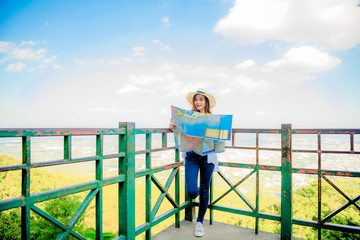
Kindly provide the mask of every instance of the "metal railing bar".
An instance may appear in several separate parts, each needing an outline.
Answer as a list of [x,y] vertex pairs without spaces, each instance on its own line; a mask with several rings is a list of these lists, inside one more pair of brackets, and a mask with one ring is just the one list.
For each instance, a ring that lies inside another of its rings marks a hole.
[[31,210],[36,213],[40,216],[44,218],[46,220],[50,222],[63,230],[65,230],[65,232],[68,228],[67,226],[49,214],[43,210],[38,207],[34,205],[30,207]]
[[64,136],[71,135],[75,136],[80,135],[100,135],[98,134],[107,135],[118,135],[125,134],[125,129],[123,128],[111,129],[95,129],[91,128],[77,129],[76,128],[72,129],[73,128],[67,129],[49,129],[45,128],[33,129],[6,129],[0,128],[0,137],[20,137],[27,136],[32,137],[39,136]]
[[[317,170],[318,170],[317,178],[318,184],[318,189],[317,193],[318,201],[318,208],[317,215],[319,223],[323,224],[322,223],[321,221],[322,215],[322,182],[320,173],[322,169],[322,165],[321,140],[321,133],[319,132],[317,132],[317,149],[318,153],[317,154],[318,166]],[[318,232],[318,236],[319,240],[321,240],[322,235],[321,233],[322,229],[321,226],[317,228]]]
[[65,240],[68,234],[69,233],[65,231],[65,232],[60,233],[56,239],[57,240]]
[[123,235],[121,235],[117,237],[112,240],[126,240],[126,237]]
[[292,168],[293,172],[294,173],[303,174],[322,175],[334,176],[351,177],[360,177],[360,172],[354,171],[346,171],[328,170],[319,170],[315,169],[299,168]]
[[145,223],[137,227],[136,228],[136,235],[139,235],[149,229],[155,226],[159,223],[176,214],[183,210],[187,207],[191,206],[193,204],[189,201],[186,201],[181,204],[180,204],[178,208],[174,208],[156,217],[155,217],[153,221],[149,223]]
[[135,134],[140,134],[155,133],[155,134],[158,133],[174,133],[168,128],[147,128],[149,129],[145,128],[138,128],[135,130]]
[[259,165],[258,168],[260,170],[276,171],[281,171],[281,166],[277,166],[265,165]]
[[254,169],[256,168],[256,164],[247,164],[243,163],[227,162],[218,162],[219,166],[231,167],[238,168],[250,169]]
[[[70,164],[84,162],[88,162],[98,160],[101,158],[106,159],[116,158],[125,156],[125,153],[121,153],[117,154],[105,155],[104,157],[100,156],[93,156],[82,158],[64,159],[52,161],[45,162],[41,162],[33,163],[28,166],[31,168],[35,168],[48,167],[60,165]],[[3,167],[0,167],[0,172],[1,172],[24,169],[26,168],[26,167],[25,163],[21,165],[15,165]]]
[[[246,164],[242,163],[228,162],[219,162],[219,166],[231,167],[238,168],[250,169],[254,169],[256,168],[256,164]],[[281,167],[280,166],[264,165],[258,165],[258,169],[261,170],[277,171],[281,171]]]
[[106,178],[103,179],[103,181],[102,186],[106,186],[119,183],[125,181],[125,175],[123,174],[119,174],[119,175]]
[[324,134],[360,134],[360,129],[292,129],[292,134],[319,134],[317,133]]
[[179,167],[183,165],[183,162],[177,162],[179,163],[174,163],[163,165],[158,166],[154,167],[151,169],[142,169],[136,172],[136,178],[142,177],[147,175],[151,175],[160,172],[175,168]]
[[360,227],[352,226],[348,225],[344,225],[329,223],[324,223],[321,227],[321,228],[331,230],[346,232],[351,233],[355,233],[360,234]]
[[111,154],[107,154],[102,156],[104,160],[105,159],[110,159],[114,158],[125,157],[125,153],[123,152],[119,152],[121,153]]
[[140,150],[135,152],[136,155],[141,154],[143,154],[155,152],[159,152],[163,151],[172,150],[176,149],[176,147],[164,147],[166,148],[161,147],[163,148],[150,149]]
[[277,221],[281,221],[281,216],[267,213],[259,212],[257,213],[252,211],[240,209],[229,207],[217,205],[216,206],[212,205],[208,207],[211,208],[214,210],[232,213],[242,215],[253,217],[258,217],[264,219]]
[[335,176],[352,177],[360,177],[360,172],[350,171],[344,171],[328,170],[321,170],[321,174],[324,175]]
[[264,148],[258,147],[260,148],[254,147],[249,147],[233,146],[225,146],[226,149],[231,149],[246,150],[252,150],[267,151],[281,151],[281,149],[279,148]]
[[17,170],[21,170],[26,168],[26,164],[20,164],[18,165],[1,166],[0,168],[0,172],[4,172]]
[[[325,176],[322,176],[322,178],[326,181],[335,189],[344,197],[345,197],[349,202],[354,201],[348,196],[339,188],[329,179]],[[360,206],[355,202],[353,202],[354,206],[360,211]]]
[[212,202],[212,204],[216,204],[219,201],[238,186],[247,179],[255,172],[256,172],[256,169],[252,171],[243,178],[238,182],[234,185],[229,188],[231,189],[229,189],[222,195],[217,199],[216,200]]
[[347,203],[343,205],[339,208],[322,219],[322,222],[326,222],[339,213],[345,209],[353,204],[356,204],[356,201],[360,199],[360,195],[358,195],[358,196],[353,199],[352,199]]
[[87,240],[86,239],[86,238],[72,229],[71,229],[67,226],[49,214],[41,209],[34,205],[32,207],[31,205],[31,210],[36,213],[43,218],[56,226],[60,228],[64,231],[69,231],[70,234],[79,239]]
[[31,166],[31,168],[51,167],[52,166],[62,165],[75,163],[86,162],[94,161],[100,159],[100,156],[92,156],[90,157],[74,159],[66,160],[68,159],[54,160],[56,161],[42,162],[32,163]]
[[[221,171],[218,171],[218,173],[223,179],[230,187],[230,191],[234,190],[235,192],[244,202],[252,211],[255,211],[255,209],[253,205],[246,199],[246,197],[241,194],[241,193],[232,183]],[[244,181],[253,174],[256,170],[256,169],[249,174],[245,176],[246,179]],[[224,195],[225,196],[227,193]],[[214,204],[213,202],[212,204]]]
[[[259,171],[258,169],[256,172],[256,181],[255,198],[255,212],[258,213],[259,211],[259,186],[260,178]],[[256,135],[256,149],[257,147],[256,154],[256,162],[257,170],[259,166],[259,132],[257,132]],[[259,228],[259,217],[256,217],[255,220],[255,234],[258,234]]]
[[96,180],[94,181],[88,182],[69,186],[50,190],[31,194],[29,198],[26,200],[31,204],[33,204],[45,201],[52,199],[61,197],[85,191],[90,190],[101,187],[101,182]]
[[68,220],[67,226],[72,229],[78,221],[89,205],[99,191],[99,189],[92,189],[88,194],[84,200],[75,212],[74,214],[69,221]]
[[352,226],[348,225],[344,225],[329,223],[320,224],[319,222],[310,220],[299,219],[293,218],[292,220],[293,224],[310,227],[316,228],[320,228],[325,229],[339,231],[351,233],[360,233],[360,227]]
[[176,168],[175,167],[166,182],[165,187],[162,187],[161,183],[157,180],[155,176],[152,176],[151,179],[161,192],[160,196],[159,197],[150,214],[150,219],[153,220],[163,201],[165,197],[166,197],[173,206],[173,207],[177,208],[179,206],[178,205],[170,195],[168,192],[170,185],[179,169]]
[[25,206],[25,198],[22,196],[17,197],[3,200],[0,201],[0,211],[3,211],[19,207]]
[[317,151],[319,150],[292,150],[292,152],[303,153],[315,153],[332,154],[360,154],[360,151],[337,151],[323,150]]
[[281,129],[249,129],[237,128],[233,128],[232,131],[232,133],[264,133],[264,134],[268,133],[275,134],[279,134],[281,133]]

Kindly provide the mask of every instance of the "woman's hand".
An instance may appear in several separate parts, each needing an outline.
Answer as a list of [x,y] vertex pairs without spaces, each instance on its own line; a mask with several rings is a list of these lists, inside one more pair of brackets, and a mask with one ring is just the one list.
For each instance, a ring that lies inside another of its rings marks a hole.
[[172,131],[174,131],[176,127],[176,123],[175,125],[172,121],[172,119],[169,125],[169,129]]

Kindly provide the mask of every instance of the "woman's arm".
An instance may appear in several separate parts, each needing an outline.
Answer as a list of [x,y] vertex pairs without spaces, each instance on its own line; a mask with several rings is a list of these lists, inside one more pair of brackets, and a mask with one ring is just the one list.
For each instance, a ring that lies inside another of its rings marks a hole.
[[169,125],[170,130],[173,131],[175,130],[176,126],[177,125],[173,123],[172,120],[172,118]]

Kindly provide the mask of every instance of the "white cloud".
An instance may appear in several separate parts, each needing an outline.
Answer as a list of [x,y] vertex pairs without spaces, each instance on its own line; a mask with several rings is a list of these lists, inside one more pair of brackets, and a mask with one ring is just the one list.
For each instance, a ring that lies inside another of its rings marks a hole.
[[141,57],[146,55],[145,54],[146,49],[144,47],[140,46],[137,46],[133,47],[133,55],[137,57]]
[[76,58],[75,60],[74,58],[74,62],[81,65],[85,64],[86,63],[82,60]]
[[5,53],[9,51],[11,47],[11,43],[10,42],[0,41],[0,51],[1,53]]
[[[261,91],[269,87],[270,85],[270,79],[265,80],[265,79],[258,78],[258,76],[252,76],[240,74],[230,83],[237,88],[244,89],[248,92],[259,91]],[[256,74],[261,76],[261,73],[258,74]]]
[[169,22],[169,17],[167,16],[163,17],[162,17],[161,21],[162,19],[162,22],[167,23]]
[[134,92],[138,92],[143,91],[141,92],[145,92],[149,91],[147,89],[143,89],[134,85],[130,84],[125,84],[122,88],[118,89],[117,93],[119,94],[128,93]]
[[170,26],[169,19],[169,17],[167,16],[163,17],[162,16],[161,20],[167,27]]
[[63,67],[59,65],[55,64],[54,66],[53,64],[53,69],[56,70],[63,69]]
[[42,71],[48,68],[48,66],[44,64],[40,65],[39,64],[38,68],[41,72]]
[[160,114],[164,115],[168,115],[166,116],[170,115],[170,110],[168,108],[164,108],[160,110]]
[[160,46],[162,50],[167,51],[172,51],[172,49],[169,44],[165,44],[162,42],[158,40],[153,40],[153,43]]
[[123,58],[122,57],[122,61],[124,61],[126,63],[134,63],[134,60],[129,58],[125,58],[127,57]]
[[[272,60],[264,64],[258,64],[255,60],[251,59],[241,62],[233,67],[200,66],[175,63],[169,62],[165,62],[152,69],[142,70],[140,74],[129,74],[126,80],[127,84],[119,92],[128,92],[137,91],[146,87],[150,93],[160,93],[165,97],[178,97],[183,95],[198,88],[207,88],[220,96],[224,96],[237,91],[244,93],[255,93],[258,95],[284,85],[288,86],[296,83],[300,83],[315,79],[318,72],[326,71],[335,67],[340,64],[341,60],[319,49],[309,46],[299,46],[290,49],[283,54],[282,58]],[[154,40],[155,45],[161,41]]]
[[238,40],[243,43],[260,43],[269,40],[274,39],[288,42],[324,44],[335,49],[347,49],[355,46],[360,43],[360,29],[358,26],[360,22],[360,13],[357,0],[345,0],[341,1],[335,0],[295,0],[291,1],[285,0],[249,0],[247,1],[237,0],[234,6],[229,12],[229,14],[218,22],[214,30],[228,37]]
[[251,60],[247,60],[236,65],[236,68],[244,69],[255,68],[257,67],[257,65],[255,61],[250,59]]
[[225,88],[223,89],[217,94],[222,95],[226,95],[232,92],[233,90],[229,88]]
[[10,54],[10,58],[25,60],[39,60],[44,57],[45,52],[46,54],[46,49],[40,49],[36,50],[29,48],[22,49],[20,48],[14,48]]
[[24,41],[18,46],[23,47],[21,46],[28,45],[33,46],[39,44],[39,41],[35,41],[37,42],[31,40],[29,41]]
[[168,51],[172,51],[172,48],[168,45],[166,45],[162,47],[163,50]]
[[86,108],[85,111],[94,112],[107,112],[114,113],[119,111],[118,109],[112,108]]
[[47,58],[42,61],[45,63],[50,63],[55,61],[57,56],[55,55],[50,58]]
[[16,64],[13,63],[9,64],[6,70],[6,71],[13,72],[19,72],[23,70],[26,66],[27,65],[21,62],[17,62]]
[[116,108],[109,108],[98,107],[94,108],[87,108],[83,109],[84,111],[89,112],[94,112],[111,113],[136,113],[140,111],[136,108],[127,109],[123,108],[120,109]]
[[[46,56],[47,50],[48,49],[35,47],[40,44],[40,41],[24,41],[18,44],[11,42],[0,41],[0,53],[4,54],[4,57],[0,61],[0,65],[6,62],[10,62],[6,70],[12,72],[23,71],[32,72],[37,69],[41,71],[47,68],[46,63],[51,63],[56,61],[56,55],[49,57]],[[26,66],[29,68],[25,69],[25,67]]]
[[159,84],[165,82],[172,81],[176,78],[175,77],[174,73],[166,73],[160,72],[162,73],[148,74],[142,74],[134,75],[136,74],[131,75],[128,77],[128,81],[134,84],[141,85]]
[[0,64],[7,62],[9,59],[8,57],[4,57],[4,58],[0,60]]
[[108,64],[113,65],[118,65],[122,63],[122,61],[120,60],[112,60],[108,61]]
[[309,46],[301,46],[292,48],[285,53],[282,58],[265,64],[266,67],[273,68],[285,68],[288,70],[292,70],[306,72],[319,72],[328,70],[335,67],[341,63],[341,59],[329,55],[328,53],[320,51],[319,49]]

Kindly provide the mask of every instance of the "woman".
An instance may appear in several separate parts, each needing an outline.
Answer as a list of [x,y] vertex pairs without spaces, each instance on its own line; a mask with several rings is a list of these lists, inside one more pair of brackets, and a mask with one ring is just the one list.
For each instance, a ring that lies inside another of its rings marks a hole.
[[[185,182],[187,194],[191,199],[195,199],[199,194],[199,209],[194,232],[195,236],[200,237],[204,235],[204,231],[203,222],[206,211],[208,207],[209,197],[209,187],[213,171],[218,169],[218,162],[216,153],[212,152],[203,156],[198,154],[193,151],[184,153],[185,161]],[[215,105],[216,102],[214,97],[204,89],[199,89],[195,92],[188,93],[186,98],[192,106],[192,111],[208,114],[211,114],[211,110]],[[177,125],[171,122],[169,128],[173,131]],[[198,174],[200,170],[200,189],[198,186]]]

